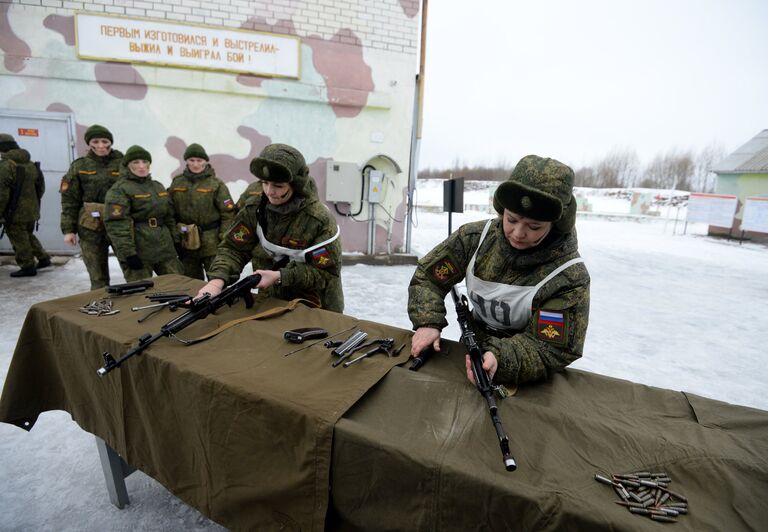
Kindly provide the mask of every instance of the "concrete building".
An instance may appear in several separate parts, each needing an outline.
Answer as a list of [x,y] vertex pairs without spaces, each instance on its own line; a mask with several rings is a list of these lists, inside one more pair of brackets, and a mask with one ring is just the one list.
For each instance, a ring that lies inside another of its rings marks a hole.
[[66,251],[59,229],[58,181],[73,159],[87,152],[82,135],[88,126],[98,122],[113,131],[117,150],[139,143],[153,153],[152,176],[166,185],[183,167],[182,153],[193,141],[204,146],[216,171],[236,199],[254,177],[248,171],[249,162],[267,143],[280,142],[296,146],[305,156],[320,193],[341,227],[344,251],[375,254],[406,252],[406,224],[419,64],[420,8],[419,0],[276,0],[270,1],[200,0],[16,0],[0,3],[0,131],[11,133],[43,166],[48,184],[40,235],[48,249]]

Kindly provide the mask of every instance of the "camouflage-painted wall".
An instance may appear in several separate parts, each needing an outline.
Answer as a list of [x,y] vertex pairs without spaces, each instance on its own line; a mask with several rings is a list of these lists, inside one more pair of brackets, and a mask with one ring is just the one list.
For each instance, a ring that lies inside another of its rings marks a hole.
[[[95,2],[63,2],[56,0],[26,0],[0,4],[0,107],[15,110],[72,112],[77,126],[79,155],[86,152],[81,133],[94,122],[107,126],[115,135],[115,147],[124,151],[130,144],[141,144],[153,154],[152,176],[166,184],[183,165],[182,154],[190,142],[204,145],[219,176],[223,178],[236,198],[252,179],[247,164],[270,141],[292,144],[304,154],[324,200],[326,160],[353,162],[361,167],[381,154],[397,163],[402,172],[387,179],[381,206],[376,208],[376,252],[404,252],[404,223],[415,79],[417,70],[418,0],[372,0],[353,2],[338,0],[285,0],[279,3],[226,0],[181,0],[172,4],[126,0],[99,0]],[[76,57],[74,10],[253,30],[300,37],[300,79],[283,79],[138,64],[83,60]],[[368,225],[336,214],[333,204],[328,204],[341,226],[345,251],[367,251]],[[359,219],[367,219],[368,207],[365,203]],[[349,212],[348,204],[339,204],[341,212]]]

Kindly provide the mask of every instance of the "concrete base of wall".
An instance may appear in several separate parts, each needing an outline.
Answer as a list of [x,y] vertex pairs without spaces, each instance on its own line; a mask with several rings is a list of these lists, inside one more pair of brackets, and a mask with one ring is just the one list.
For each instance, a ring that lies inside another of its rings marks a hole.
[[342,254],[342,265],[347,266],[359,264],[385,266],[402,265],[415,265],[418,260],[418,256],[407,254],[393,254],[389,255],[383,254],[376,255],[356,254]]

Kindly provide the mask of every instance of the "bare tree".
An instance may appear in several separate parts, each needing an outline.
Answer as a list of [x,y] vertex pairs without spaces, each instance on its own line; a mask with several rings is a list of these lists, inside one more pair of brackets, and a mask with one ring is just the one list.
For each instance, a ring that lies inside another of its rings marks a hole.
[[641,183],[641,187],[652,188],[665,188],[681,190],[690,190],[695,168],[694,159],[691,150],[681,150],[677,148],[672,148],[663,154],[657,154],[645,169]]
[[703,148],[696,156],[692,187],[692,191],[709,192],[713,192],[715,188],[716,175],[711,171],[712,167],[726,157],[727,153],[723,144],[715,141]]
[[639,174],[640,163],[639,158],[635,150],[627,148],[615,147],[597,164],[596,171],[596,176],[598,180],[599,186],[608,188],[631,187],[635,185]]

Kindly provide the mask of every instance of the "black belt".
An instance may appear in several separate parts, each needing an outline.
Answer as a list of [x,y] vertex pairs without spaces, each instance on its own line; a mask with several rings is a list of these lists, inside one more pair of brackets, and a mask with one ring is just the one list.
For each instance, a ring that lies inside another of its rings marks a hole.
[[150,217],[150,218],[143,220],[138,220],[134,219],[134,224],[146,224],[154,228],[163,225],[163,218]]
[[220,221],[215,221],[208,224],[199,225],[198,228],[202,231],[207,231],[219,228],[221,224]]

